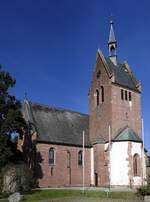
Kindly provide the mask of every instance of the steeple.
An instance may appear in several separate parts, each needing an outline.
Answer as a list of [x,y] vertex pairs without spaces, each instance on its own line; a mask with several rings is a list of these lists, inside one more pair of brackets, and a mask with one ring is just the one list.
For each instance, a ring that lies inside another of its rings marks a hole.
[[116,51],[117,45],[117,41],[116,41],[114,32],[113,25],[114,24],[112,20],[110,20],[110,30],[108,43],[109,55],[110,58],[112,62],[116,65],[117,65],[117,58]]

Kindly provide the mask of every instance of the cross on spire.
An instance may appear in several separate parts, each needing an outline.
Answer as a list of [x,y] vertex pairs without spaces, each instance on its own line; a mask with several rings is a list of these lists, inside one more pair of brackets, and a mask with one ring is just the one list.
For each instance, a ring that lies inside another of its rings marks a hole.
[[27,100],[28,100],[27,96],[27,92],[25,92],[24,95],[24,99]]

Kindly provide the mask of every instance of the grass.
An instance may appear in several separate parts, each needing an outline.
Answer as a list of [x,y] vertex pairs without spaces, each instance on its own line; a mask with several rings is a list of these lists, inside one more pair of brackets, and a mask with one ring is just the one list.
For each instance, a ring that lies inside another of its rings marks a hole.
[[0,193],[0,202],[8,202],[7,197],[8,199],[9,194],[4,194]]
[[132,192],[110,192],[108,195],[107,192],[101,191],[88,191],[88,190],[83,194],[84,193],[80,190],[66,190],[68,189],[57,190],[53,189],[53,190],[41,190],[34,191],[31,193],[26,195],[24,200],[27,201],[36,201],[46,199],[62,198],[71,197],[75,198],[76,197],[85,197],[100,198],[104,198],[121,199],[126,199],[135,198],[136,196],[136,194]]

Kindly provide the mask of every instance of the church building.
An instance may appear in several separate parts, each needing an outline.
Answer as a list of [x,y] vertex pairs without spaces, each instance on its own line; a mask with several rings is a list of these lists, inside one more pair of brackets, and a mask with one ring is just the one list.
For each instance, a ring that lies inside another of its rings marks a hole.
[[[114,32],[113,25],[113,21],[110,21],[110,30],[108,44],[109,56],[105,57],[99,48],[96,54],[96,60],[93,72],[91,84],[88,92],[89,106],[89,114],[85,114],[64,109],[47,106],[41,104],[33,103],[24,99],[23,108],[23,115],[30,127],[28,132],[21,141],[20,145],[25,155],[25,159],[33,170],[39,187],[81,186],[84,178],[85,186],[117,186],[136,187],[142,185],[145,179],[145,161],[142,137],[141,102],[141,86],[132,71],[127,61],[119,63],[117,57],[117,43]],[[83,136],[84,138],[84,148],[83,145]]]

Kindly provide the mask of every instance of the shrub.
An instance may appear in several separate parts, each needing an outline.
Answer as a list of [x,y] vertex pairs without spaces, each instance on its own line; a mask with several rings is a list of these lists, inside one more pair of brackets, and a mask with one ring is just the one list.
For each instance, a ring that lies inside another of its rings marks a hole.
[[147,182],[150,186],[150,167],[147,172]]
[[0,194],[2,192],[2,188],[3,182],[1,181],[3,181],[2,177],[2,173],[0,171]]
[[150,195],[150,185],[146,185],[144,186],[143,186],[138,189],[138,194],[139,192],[142,196],[149,195]]

